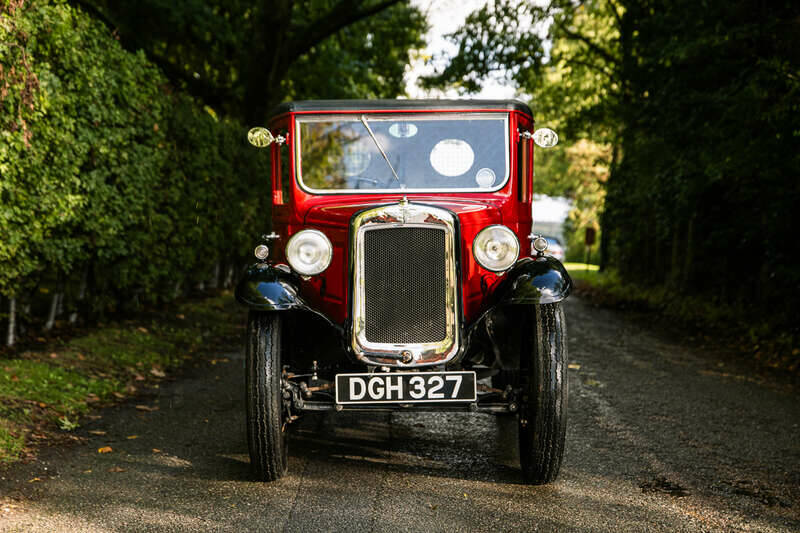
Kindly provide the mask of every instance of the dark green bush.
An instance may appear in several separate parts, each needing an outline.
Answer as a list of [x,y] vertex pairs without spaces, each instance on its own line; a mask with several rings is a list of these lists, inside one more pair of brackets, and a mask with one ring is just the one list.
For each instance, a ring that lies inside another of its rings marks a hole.
[[0,295],[30,301],[44,289],[68,293],[67,307],[75,307],[83,280],[87,280],[94,311],[118,308],[135,298],[158,302],[173,297],[177,286],[209,279],[218,264],[229,268],[243,260],[255,237],[265,227],[268,195],[268,162],[266,154],[250,149],[240,124],[217,118],[213,110],[201,106],[189,96],[173,91],[160,71],[142,55],[126,52],[103,25],[61,0],[17,0],[0,7],[0,237]]

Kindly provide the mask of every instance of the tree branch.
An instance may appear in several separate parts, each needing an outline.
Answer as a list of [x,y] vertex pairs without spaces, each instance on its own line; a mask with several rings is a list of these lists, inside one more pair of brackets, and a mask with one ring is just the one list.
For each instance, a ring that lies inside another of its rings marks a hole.
[[309,51],[312,47],[346,27],[359,21],[374,15],[400,2],[402,0],[384,0],[372,6],[356,9],[356,3],[352,0],[342,0],[328,13],[306,25],[294,29],[293,33],[297,36],[294,41],[291,53],[293,57],[292,61]]
[[96,6],[84,0],[69,0],[70,4],[79,8],[94,19],[102,23],[112,36],[116,38],[124,49],[132,53],[143,50],[148,60],[157,66],[172,83],[182,82],[186,84],[188,91],[211,107],[219,109],[230,96],[230,89],[213,85],[202,79],[194,77],[193,74],[181,68],[147,48],[140,40],[133,36],[120,37],[117,25]]
[[559,25],[559,30],[563,32],[566,36],[584,43],[594,52],[601,57],[608,63],[612,65],[617,65],[618,61],[612,54],[589,39],[585,36],[568,29],[564,24]]

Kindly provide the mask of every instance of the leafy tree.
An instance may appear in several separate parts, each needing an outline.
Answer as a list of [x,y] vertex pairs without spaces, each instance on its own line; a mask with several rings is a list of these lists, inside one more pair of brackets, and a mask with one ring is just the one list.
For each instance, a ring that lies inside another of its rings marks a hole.
[[80,285],[89,285],[95,310],[127,306],[132,297],[154,301],[171,298],[175,282],[207,279],[216,262],[240,262],[265,222],[257,219],[266,211],[268,163],[263,156],[246,145],[242,124],[215,116],[189,96],[174,92],[156,67],[142,53],[132,54],[124,50],[103,25],[61,0],[33,0],[5,6],[0,27],[0,70],[15,74],[3,77],[1,89],[0,206],[0,294],[13,299],[28,296],[38,285],[73,294],[68,306],[75,307],[82,291]]
[[[503,53],[514,41],[491,31],[490,7],[477,14],[453,37],[468,40],[448,67],[429,83],[460,83],[471,67],[490,64],[480,58],[501,58],[488,68],[476,70],[484,78],[491,70],[511,67],[511,80],[534,98],[538,115],[550,113],[568,139],[561,153],[553,151],[549,165],[569,176],[577,139],[586,137],[611,148],[602,223],[605,258],[626,280],[669,287],[676,300],[687,294],[700,294],[718,302],[777,320],[790,339],[800,336],[792,311],[800,304],[800,271],[793,262],[800,252],[795,232],[800,223],[796,206],[800,196],[800,137],[795,121],[800,105],[800,34],[797,30],[800,8],[794,1],[763,2],[751,0],[697,2],[686,0],[665,3],[652,0],[599,0],[575,2],[556,0],[545,7],[528,6],[535,23],[553,17],[547,33],[552,45],[549,60],[537,68],[519,69],[519,57]],[[510,4],[498,2],[493,9],[506,10]],[[534,58],[540,48],[531,48]]]
[[[537,151],[536,192],[554,196],[565,196],[575,200],[576,208],[570,215],[569,249],[573,258],[584,256],[582,230],[587,227],[598,229],[606,181],[619,152],[621,128],[619,113],[622,98],[620,29],[622,8],[612,0],[595,0],[583,2],[557,1],[545,4],[499,0],[488,4],[470,15],[463,26],[449,37],[458,45],[458,52],[441,71],[421,81],[425,87],[455,86],[465,93],[476,92],[487,80],[505,76],[507,83],[515,84],[523,97],[531,100],[536,121],[557,130],[561,143],[553,149]],[[527,22],[527,29],[521,29],[520,21]],[[545,54],[545,42],[551,44]]]
[[332,88],[335,95],[394,95],[402,91],[402,67],[407,63],[408,46],[417,44],[426,22],[417,9],[402,0],[248,0],[193,0],[181,2],[162,0],[113,1],[109,0],[69,0],[101,18],[118,33],[124,46],[130,50],[144,50],[151,61],[158,65],[173,84],[184,89],[219,112],[250,124],[262,123],[270,109],[288,95],[324,94]]

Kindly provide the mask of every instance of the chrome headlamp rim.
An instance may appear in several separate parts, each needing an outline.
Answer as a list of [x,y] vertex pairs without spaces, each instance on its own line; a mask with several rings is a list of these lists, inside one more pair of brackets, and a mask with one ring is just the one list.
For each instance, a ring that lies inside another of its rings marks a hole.
[[[331,264],[333,256],[333,247],[331,242],[327,236],[321,231],[314,229],[305,229],[298,232],[291,237],[286,244],[285,253],[287,261],[292,269],[300,275],[311,276],[319,274],[325,271]],[[291,251],[297,241],[310,234],[320,236],[326,247],[327,256],[322,264],[316,268],[311,270],[298,268],[297,261],[293,260]]]
[[[492,272],[499,273],[508,271],[516,263],[519,258],[520,252],[520,245],[519,240],[514,232],[506,226],[501,224],[495,224],[486,227],[477,233],[472,242],[472,254],[478,264],[483,268]],[[503,268],[495,268],[487,265],[482,262],[476,244],[478,240],[484,233],[494,229],[498,229],[509,234],[514,240],[516,249],[513,259],[508,265]]]

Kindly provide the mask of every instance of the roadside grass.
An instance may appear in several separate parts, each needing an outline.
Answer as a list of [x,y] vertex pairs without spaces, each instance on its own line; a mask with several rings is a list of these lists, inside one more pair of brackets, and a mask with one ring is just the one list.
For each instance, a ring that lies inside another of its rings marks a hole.
[[695,335],[707,341],[713,337],[752,356],[766,366],[788,370],[793,373],[800,371],[800,350],[797,338],[779,324],[756,318],[744,308],[723,304],[711,298],[685,295],[663,286],[645,287],[622,281],[615,271],[600,272],[598,266],[581,263],[566,263],[565,266],[575,282],[577,292],[599,306],[626,308],[656,313],[685,327]]
[[149,312],[133,319],[100,326],[83,335],[63,340],[53,339],[39,349],[0,355],[0,464],[13,462],[31,453],[31,441],[55,440],[80,426],[81,420],[93,407],[107,405],[136,395],[141,389],[155,385],[187,361],[200,358],[225,341],[240,336],[243,320],[242,314],[229,291],[219,295],[183,303],[167,311]]

